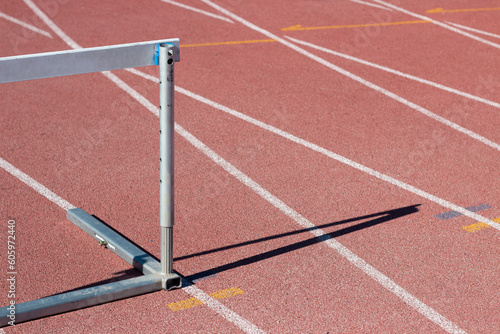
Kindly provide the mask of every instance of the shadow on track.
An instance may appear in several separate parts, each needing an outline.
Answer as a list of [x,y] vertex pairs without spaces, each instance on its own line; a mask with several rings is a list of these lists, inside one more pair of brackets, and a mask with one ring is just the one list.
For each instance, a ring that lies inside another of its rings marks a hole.
[[272,250],[230,263],[206,270],[202,272],[185,277],[183,285],[193,284],[191,282],[202,279],[215,274],[268,259],[274,257],[319,243],[334,238],[351,233],[383,223],[411,214],[418,212],[418,207],[422,204],[418,204],[409,206],[368,215],[348,219],[336,222],[321,225],[311,228],[303,229],[249,241],[189,255],[173,259],[176,261],[227,250],[268,241],[315,230],[344,224],[361,220],[370,219],[370,220],[326,234],[320,237],[315,237]]

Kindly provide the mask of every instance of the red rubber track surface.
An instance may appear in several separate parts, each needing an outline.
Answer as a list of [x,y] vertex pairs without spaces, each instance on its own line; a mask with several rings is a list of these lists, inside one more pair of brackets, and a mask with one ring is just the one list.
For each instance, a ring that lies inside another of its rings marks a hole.
[[[216,44],[222,42],[268,40],[266,36],[238,22],[230,23],[161,1],[44,1],[34,1],[60,29],[83,48],[170,38],[181,38],[181,61],[175,65],[176,85],[462,207],[484,203],[492,207],[476,213],[492,220],[500,216],[500,152],[276,42]],[[434,216],[451,210],[189,97],[176,92],[176,122],[229,163],[429,307],[467,333],[500,333],[500,234],[492,227],[470,232],[461,228],[478,222],[464,216],[443,220]],[[179,134],[175,138],[175,192],[174,269],[208,294],[235,286],[245,292],[219,301],[263,331],[271,333],[446,333],[443,329],[400,299],[213,161]],[[156,257],[160,255],[158,168],[158,118],[100,73],[5,84],[0,86],[0,157],[75,206],[99,217]],[[500,103],[499,49],[429,23],[382,26],[282,31],[290,26],[320,27],[420,20],[409,15],[348,1],[312,1],[216,0],[217,5],[280,37],[293,37]],[[7,236],[9,219],[16,222],[16,303],[139,275],[137,271],[97,243],[67,220],[65,211],[1,168],[0,173],[0,266],[7,276]],[[6,327],[6,333],[235,333],[241,330],[205,304],[175,312],[167,305],[192,297],[183,290],[158,292]],[[304,46],[313,54],[499,144],[500,109]],[[50,32],[52,39],[0,18],[0,57],[69,49],[68,45],[34,14],[24,1],[0,3],[0,12]],[[430,9],[498,8],[497,1],[399,0],[398,6],[442,22],[447,21],[500,35],[500,10],[426,13]],[[158,84],[123,70],[112,72],[154,104],[158,104]],[[183,4],[219,15],[224,15],[201,1],[182,0]],[[0,302],[7,306],[9,285],[0,284]],[[159,68],[153,66],[138,69],[156,77]],[[472,33],[486,40],[500,44],[498,38]]]

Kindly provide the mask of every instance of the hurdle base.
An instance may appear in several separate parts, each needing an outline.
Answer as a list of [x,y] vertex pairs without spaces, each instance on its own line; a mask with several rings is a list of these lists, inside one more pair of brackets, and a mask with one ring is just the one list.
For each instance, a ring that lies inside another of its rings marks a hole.
[[99,286],[72,291],[27,302],[16,304],[14,311],[11,306],[0,308],[0,327],[15,324],[101,304],[156,291],[177,289],[182,287],[182,278],[176,273],[161,273],[161,264],[158,260],[113,229],[95,217],[78,208],[67,210],[68,219],[104,246],[146,275],[106,284]]
[[162,277],[159,275],[151,274],[93,287],[64,293],[35,300],[15,305],[13,312],[7,307],[0,309],[0,327],[19,323],[80,309],[147,293],[162,290]]
[[182,279],[179,275],[175,273],[173,273],[169,274],[161,275],[162,279],[162,289],[169,291],[170,290],[182,288]]

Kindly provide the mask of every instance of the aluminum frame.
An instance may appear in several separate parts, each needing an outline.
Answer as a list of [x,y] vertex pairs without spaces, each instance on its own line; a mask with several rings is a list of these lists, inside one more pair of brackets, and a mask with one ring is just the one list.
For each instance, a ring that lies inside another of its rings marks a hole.
[[[150,65],[159,65],[160,79],[160,216],[161,248],[161,260],[159,261],[116,231],[80,208],[75,208],[67,210],[67,218],[104,246],[146,275],[94,287],[67,292],[15,305],[15,318],[14,323],[18,323],[96,305],[164,289],[169,290],[182,287],[182,279],[173,269],[174,190],[173,186],[174,178],[174,63],[180,60],[178,39],[163,40],[66,51],[0,58],[0,83],[12,82],[78,74]],[[0,308],[0,327],[7,326],[12,319],[10,316],[11,306]]]

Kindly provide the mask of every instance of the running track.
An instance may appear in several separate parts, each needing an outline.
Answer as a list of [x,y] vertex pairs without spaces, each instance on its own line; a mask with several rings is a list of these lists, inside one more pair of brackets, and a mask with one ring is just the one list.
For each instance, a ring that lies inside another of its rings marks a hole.
[[[159,292],[16,325],[4,331],[24,333],[54,332],[67,333],[231,333],[243,331],[254,333],[500,333],[499,187],[500,165],[500,74],[500,10],[493,0],[430,1],[333,1],[195,0],[131,2],[26,0],[0,3],[0,57],[178,37],[181,41],[181,62],[176,64],[176,211],[174,268],[185,278],[185,289]],[[16,303],[139,275],[120,259],[96,243],[66,219],[66,209],[75,205],[98,217],[159,258],[158,200],[158,119],[154,112],[158,102],[157,67],[101,73],[1,85],[0,95],[0,211],[2,235],[7,235],[7,221],[16,221],[17,276]],[[7,285],[0,285],[2,305],[9,303]],[[7,251],[0,251],[3,269],[7,266]],[[7,250],[7,237],[3,237],[0,248]]]

